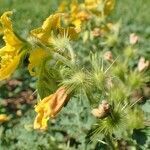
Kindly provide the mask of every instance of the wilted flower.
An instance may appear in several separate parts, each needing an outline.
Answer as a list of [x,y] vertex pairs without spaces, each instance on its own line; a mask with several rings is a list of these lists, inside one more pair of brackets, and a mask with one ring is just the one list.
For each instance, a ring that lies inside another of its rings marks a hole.
[[0,114],[0,123],[2,123],[8,121],[10,118],[5,114]]
[[46,97],[42,100],[35,106],[35,110],[38,114],[35,119],[34,124],[34,129],[41,129],[45,130],[47,127],[47,120],[48,122],[49,118],[51,118],[55,117],[57,114],[68,100],[69,93],[68,93],[66,88],[64,87],[60,87],[54,94],[50,94],[52,95]]
[[103,118],[104,117],[108,114],[110,110],[110,106],[108,102],[105,100],[103,100],[101,104],[100,104],[98,108],[93,109],[91,112],[93,115],[94,116],[99,118]]
[[130,44],[134,45],[135,44],[139,41],[139,37],[134,33],[130,34],[130,40],[129,38]]
[[6,44],[3,48],[0,49],[0,59],[1,57],[0,64],[0,80],[3,80],[9,77],[14,71],[17,67],[19,63],[20,59],[22,55],[22,53],[20,53],[21,48],[23,47],[23,43],[22,42],[14,33],[12,28],[12,24],[10,19],[11,18],[7,17],[13,13],[9,11],[10,12],[6,12],[1,16],[0,21],[3,27],[4,36],[3,38]]
[[138,71],[140,72],[148,68],[150,63],[147,59],[147,62],[144,57],[141,57],[138,63]]

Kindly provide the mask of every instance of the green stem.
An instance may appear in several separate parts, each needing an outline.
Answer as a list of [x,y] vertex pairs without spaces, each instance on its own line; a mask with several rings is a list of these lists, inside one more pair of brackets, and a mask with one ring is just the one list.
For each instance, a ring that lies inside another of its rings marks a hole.
[[115,147],[113,142],[110,136],[111,135],[107,135],[106,134],[105,139],[108,145],[106,146],[108,146],[108,150],[117,150]]
[[72,63],[75,63],[75,55],[73,50],[71,46],[72,45],[68,45],[67,47],[70,53]]
[[[59,60],[59,61],[63,63],[69,67],[74,67],[72,63],[69,61],[71,60],[69,60],[62,55],[54,51],[53,51],[48,47],[43,44],[44,43],[38,42],[37,45],[42,48],[48,51],[52,54],[53,58],[55,58]],[[74,55],[74,54],[73,53],[73,55]]]

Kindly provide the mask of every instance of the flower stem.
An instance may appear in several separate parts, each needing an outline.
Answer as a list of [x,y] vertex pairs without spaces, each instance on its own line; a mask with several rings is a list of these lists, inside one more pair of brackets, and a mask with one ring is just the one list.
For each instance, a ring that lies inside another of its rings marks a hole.
[[105,139],[108,145],[106,146],[108,146],[108,150],[116,150],[116,149],[112,140],[110,136],[111,135],[107,135],[106,134]]
[[72,63],[75,63],[75,55],[73,50],[71,46],[72,45],[68,45],[67,47],[70,53]]

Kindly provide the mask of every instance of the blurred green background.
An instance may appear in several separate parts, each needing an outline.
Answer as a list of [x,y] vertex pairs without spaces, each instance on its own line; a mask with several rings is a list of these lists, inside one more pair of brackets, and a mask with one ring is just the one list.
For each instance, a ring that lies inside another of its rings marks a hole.
[[[35,114],[34,115],[33,109],[28,109],[34,106],[28,105],[21,105],[17,106],[17,110],[21,109],[24,115],[17,114],[20,118],[12,120],[11,123],[6,125],[5,129],[0,125],[0,150],[49,150],[70,149],[63,143],[68,139],[63,139],[64,135],[63,131],[67,130],[71,135],[72,137],[79,138],[79,140],[84,140],[85,133],[81,130],[77,131],[83,136],[79,137],[76,133],[76,129],[81,129],[81,122],[75,127],[72,125],[77,122],[79,116],[74,117],[74,120],[71,122],[66,119],[56,128],[52,127],[50,132],[38,132],[34,131],[30,132],[32,129],[32,125]],[[118,20],[122,20],[122,24],[120,38],[123,40],[129,38],[130,33],[136,32],[135,33],[140,36],[140,42],[139,47],[141,55],[144,55],[145,57],[150,59],[150,4],[150,0],[116,0],[116,6],[110,17],[108,18],[110,21],[117,22]],[[55,11],[58,5],[61,0],[0,0],[0,15],[4,12],[9,10],[13,10],[14,14],[12,18],[15,31],[23,37],[26,38],[30,30],[35,28],[41,25],[45,18]],[[30,96],[34,88],[34,78],[30,78],[26,70],[24,71],[22,70],[15,74],[15,78],[22,77],[22,78],[23,84],[17,82],[14,89],[8,89],[11,88],[4,85],[0,87],[0,98],[19,97],[19,92],[24,91],[29,92]],[[73,105],[74,106],[73,110],[77,111],[81,104]],[[14,111],[14,106],[10,105],[11,109],[10,110]],[[86,129],[89,129],[90,124],[85,126]],[[6,112],[2,109],[0,112]],[[73,139],[70,139],[71,142],[74,142]],[[80,145],[85,148],[86,146]],[[69,125],[72,128],[68,128]],[[57,122],[62,121],[61,119]],[[72,104],[70,102],[70,107]],[[92,122],[91,120],[88,122]],[[23,98],[26,99],[26,97]],[[51,149],[48,148],[51,147]]]

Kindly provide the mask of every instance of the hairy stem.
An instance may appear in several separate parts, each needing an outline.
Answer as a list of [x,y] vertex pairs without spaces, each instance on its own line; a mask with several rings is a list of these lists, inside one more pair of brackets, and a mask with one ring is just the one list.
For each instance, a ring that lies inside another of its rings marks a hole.
[[109,136],[111,135],[107,135],[106,134],[105,139],[108,145],[106,146],[108,146],[108,150],[116,150],[116,149],[113,142],[111,137]]

